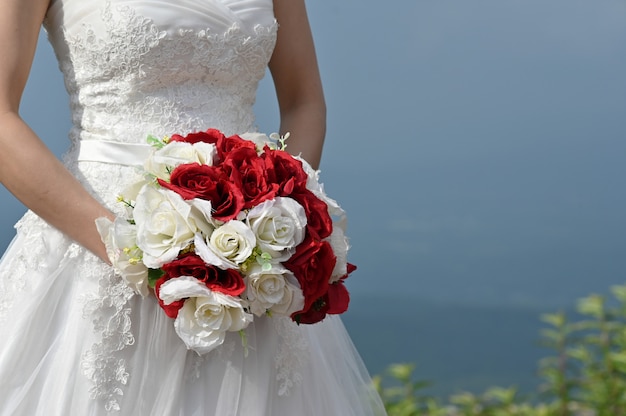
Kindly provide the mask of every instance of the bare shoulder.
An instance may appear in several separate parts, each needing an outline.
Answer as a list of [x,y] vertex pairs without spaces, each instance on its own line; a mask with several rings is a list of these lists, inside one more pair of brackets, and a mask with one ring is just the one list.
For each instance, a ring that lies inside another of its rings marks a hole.
[[293,28],[302,27],[303,23],[305,28],[308,28],[308,20],[306,11],[305,0],[273,0],[274,10],[274,14],[282,30],[290,30]]

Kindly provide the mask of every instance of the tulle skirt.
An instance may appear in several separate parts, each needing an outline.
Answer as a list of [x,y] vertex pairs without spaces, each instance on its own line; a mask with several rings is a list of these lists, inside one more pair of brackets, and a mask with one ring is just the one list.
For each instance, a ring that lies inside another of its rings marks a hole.
[[87,416],[91,415],[234,416],[331,415],[344,416],[385,415],[384,409],[363,364],[339,318],[331,316],[319,324],[299,326],[287,319],[271,318],[256,319],[246,330],[245,339],[237,333],[229,333],[223,345],[203,356],[187,350],[174,331],[173,321],[162,312],[154,298],[142,298],[133,294],[104,263],[29,212],[18,225],[18,233],[0,262],[0,416]]

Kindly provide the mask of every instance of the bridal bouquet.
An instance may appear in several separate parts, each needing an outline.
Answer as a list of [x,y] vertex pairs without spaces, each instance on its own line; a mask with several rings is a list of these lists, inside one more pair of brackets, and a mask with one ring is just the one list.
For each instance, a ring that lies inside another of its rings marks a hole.
[[327,196],[318,180],[318,173],[306,161],[285,152],[285,137],[252,133],[227,137],[218,130],[209,130],[183,136],[177,135],[161,140],[149,136],[154,151],[144,164],[144,175],[118,198],[128,207],[128,218],[118,218],[113,222],[100,217],[96,222],[114,268],[137,293],[146,296],[153,290],[163,311],[173,319],[176,332],[190,349],[202,355],[222,344],[227,331],[241,331],[257,316],[288,316],[298,323],[316,323],[327,315],[343,313],[348,308],[349,296],[343,281],[355,267],[347,262],[348,241],[345,235],[345,214],[336,202]]

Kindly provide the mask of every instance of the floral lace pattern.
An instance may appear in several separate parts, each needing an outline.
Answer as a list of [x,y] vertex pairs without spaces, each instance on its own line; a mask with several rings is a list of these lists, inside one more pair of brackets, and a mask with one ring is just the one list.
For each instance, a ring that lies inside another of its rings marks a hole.
[[289,395],[292,387],[301,382],[302,378],[301,370],[309,359],[308,354],[308,343],[294,322],[287,318],[277,318],[275,324],[277,332],[281,339],[280,346],[275,358],[275,363],[277,370],[276,379],[279,384],[278,395],[283,396]]
[[[0,272],[0,323],[3,321],[7,313],[12,307],[16,301],[16,297],[31,290],[36,281],[25,278],[28,276],[38,272],[45,267],[45,265],[31,260],[34,258],[46,258],[47,250],[47,246],[38,230],[43,230],[48,228],[52,232],[58,234],[57,238],[62,236],[54,230],[42,220],[31,212],[28,212],[15,226],[18,233],[17,239],[24,239],[24,243],[14,253],[11,245],[6,254],[9,261],[3,263]],[[70,242],[65,242],[68,247]],[[37,230],[33,232],[30,230]]]
[[[128,302],[134,295],[133,291],[117,276],[107,266],[107,270],[101,270],[99,282],[99,291],[85,299],[84,316],[92,320],[95,333],[100,334],[100,340],[84,353],[81,365],[83,372],[93,383],[90,389],[91,398],[103,400],[107,411],[120,411],[118,398],[123,395],[123,386],[127,384],[129,376],[125,360],[117,357],[115,353],[122,350],[126,347],[134,344],[134,337],[131,330],[130,308]],[[91,274],[94,270],[103,269],[103,263],[100,268],[88,262],[82,264],[84,274]]]
[[251,130],[254,126],[254,116],[252,111],[258,82],[264,75],[275,40],[277,24],[266,27],[257,25],[251,34],[234,23],[226,33],[215,33],[209,29],[181,29],[173,33],[160,30],[152,20],[137,14],[131,7],[114,7],[107,1],[102,11],[103,30],[97,31],[85,24],[80,31],[58,33],[50,29],[50,40],[55,45],[60,43],[67,46],[66,56],[61,53],[62,48],[56,48],[61,69],[65,76],[73,117],[72,141],[98,139],[137,143],[144,141],[147,133],[159,136],[175,133],[184,134],[192,131],[216,126],[225,132],[233,134]]

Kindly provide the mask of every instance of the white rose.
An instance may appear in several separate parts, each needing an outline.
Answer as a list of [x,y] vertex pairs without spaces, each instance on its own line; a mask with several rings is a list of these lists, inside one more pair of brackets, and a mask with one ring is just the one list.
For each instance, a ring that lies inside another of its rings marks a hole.
[[120,196],[124,198],[125,200],[130,201],[135,201],[137,196],[143,187],[148,184],[154,182],[154,181],[150,179],[146,174],[145,176],[126,187],[123,191]]
[[349,246],[348,238],[345,236],[344,229],[340,224],[333,224],[333,230],[331,235],[326,240],[331,246],[337,260],[336,261],[334,269],[331,275],[330,283],[336,282],[347,273],[347,257]]
[[134,291],[144,297],[149,294],[148,283],[148,268],[141,262],[142,252],[137,246],[136,237],[136,226],[121,218],[116,218],[113,223],[107,218],[104,217],[96,219],[96,226],[106,247],[107,254],[115,270],[128,284]]
[[265,201],[250,210],[247,216],[247,221],[256,237],[259,248],[271,255],[274,260],[281,261],[287,260],[292,254],[293,249],[304,240],[307,220],[304,208],[292,198],[284,197],[277,197],[273,200]]
[[141,176],[138,176],[136,180],[131,183],[118,195],[118,202],[126,202],[123,204],[126,217],[132,217],[133,211],[134,201],[136,200],[137,196],[142,188],[147,185],[154,182],[154,178],[152,178],[148,175],[145,174]]
[[254,234],[250,228],[244,222],[237,220],[230,220],[214,230],[208,238],[208,241],[198,236],[194,239],[196,252],[206,263],[222,268],[236,268],[250,257],[256,244],[256,239]]
[[250,311],[259,317],[268,311],[281,316],[289,316],[295,312],[302,310],[304,306],[304,297],[302,291],[298,282],[290,271],[279,265],[273,265],[272,269],[266,271],[260,266],[253,267],[250,273],[246,278],[246,290],[245,295],[249,303]]
[[167,189],[159,188],[146,184],[138,194],[133,213],[137,228],[137,245],[144,252],[143,261],[147,267],[156,269],[175,258],[181,250],[192,242],[197,229],[196,224],[200,219],[194,217],[191,206],[187,203],[176,193]]
[[183,276],[169,280],[160,286],[160,297],[166,305],[175,301],[187,298],[179,312],[174,323],[175,330],[188,348],[195,351],[199,354],[204,354],[223,344],[226,331],[238,331],[246,328],[253,319],[252,315],[245,312],[240,299],[210,290],[203,284],[192,276]]
[[247,140],[252,142],[256,145],[257,151],[262,151],[265,145],[269,145],[270,147],[275,146],[273,142],[266,134],[255,132],[247,132],[239,135],[242,139]]
[[164,179],[169,178],[171,170],[182,164],[192,163],[196,163],[208,165],[213,165],[213,161],[217,153],[215,145],[209,143],[201,142],[192,144],[185,142],[171,142],[157,150],[148,158],[144,164],[145,170],[159,178]]

